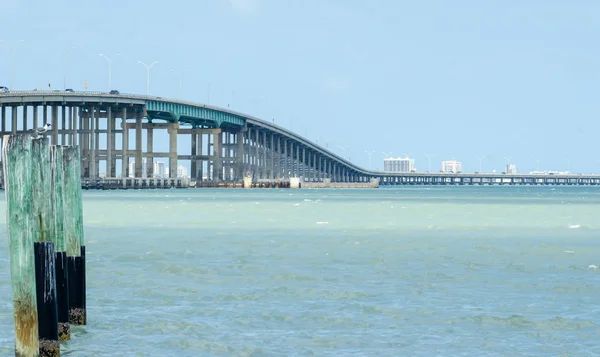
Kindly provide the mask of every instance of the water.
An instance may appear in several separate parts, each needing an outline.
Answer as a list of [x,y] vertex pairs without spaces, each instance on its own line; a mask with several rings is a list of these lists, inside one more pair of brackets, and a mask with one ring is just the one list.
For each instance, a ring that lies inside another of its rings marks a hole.
[[[64,356],[600,356],[600,267],[600,198],[600,189],[577,187],[452,187],[444,188],[388,188],[373,190],[265,190],[217,189],[110,192],[84,192],[85,221],[88,262],[88,326],[73,328],[73,339],[61,347]],[[13,327],[4,200],[1,196],[0,215],[0,323],[0,356],[13,355]]]

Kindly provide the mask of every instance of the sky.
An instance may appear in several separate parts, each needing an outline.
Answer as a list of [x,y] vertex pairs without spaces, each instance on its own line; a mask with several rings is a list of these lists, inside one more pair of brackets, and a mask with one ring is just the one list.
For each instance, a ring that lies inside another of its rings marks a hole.
[[[600,130],[599,118],[600,48],[597,44],[600,37],[600,1],[513,0],[436,0],[414,1],[388,0],[245,0],[147,1],[0,0],[0,39],[12,47],[12,90],[41,88],[52,82],[52,89],[72,88],[81,91],[85,80],[89,90],[108,91],[108,61],[99,56],[100,52],[112,60],[112,88],[124,93],[146,94],[147,70],[138,61],[152,64],[150,94],[230,108],[265,119],[294,131],[365,168],[382,169],[384,156],[409,156],[415,159],[417,170],[429,170],[427,154],[431,157],[431,170],[438,171],[442,160],[462,160],[464,171],[503,171],[508,160],[517,165],[518,171],[547,170],[600,173],[600,158],[595,147]],[[10,51],[0,43],[0,85],[8,85],[10,78]],[[166,146],[166,135],[157,144]]]

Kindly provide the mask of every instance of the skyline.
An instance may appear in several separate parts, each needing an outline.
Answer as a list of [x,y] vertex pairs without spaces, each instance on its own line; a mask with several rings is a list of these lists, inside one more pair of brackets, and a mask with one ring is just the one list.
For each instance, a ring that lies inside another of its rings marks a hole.
[[[510,156],[521,172],[548,170],[580,172],[600,172],[600,163],[591,147],[600,128],[595,101],[600,76],[598,51],[590,45],[600,32],[600,27],[591,16],[600,6],[592,2],[505,4],[494,0],[484,5],[468,1],[458,5],[438,0],[433,7],[422,4],[400,4],[383,0],[377,8],[356,1],[319,3],[285,4],[269,1],[212,1],[178,7],[159,7],[161,3],[150,1],[144,7],[110,1],[91,4],[62,1],[60,6],[10,0],[0,18],[6,29],[19,28],[18,15],[26,9],[33,22],[18,33],[6,31],[0,39],[13,46],[13,74],[9,75],[10,57],[7,47],[0,43],[0,85],[8,85],[12,76],[13,90],[41,88],[52,82],[52,89],[82,89],[104,91],[111,89],[140,94],[147,93],[147,69],[137,62],[157,63],[150,71],[150,94],[207,103],[253,115],[285,127],[366,168],[382,168],[384,152],[399,156],[406,152],[413,156],[418,170],[425,171],[428,165],[426,154],[436,154],[431,163],[454,158],[463,162],[464,171],[479,171],[479,157],[485,156],[483,171],[502,168]],[[135,10],[140,16],[124,23],[110,18],[93,26],[82,26],[86,20],[75,15],[83,11],[104,11],[112,6],[122,11]],[[39,31],[68,31],[68,41],[39,41]],[[146,26],[143,19],[159,16],[159,11],[165,12],[161,26]],[[166,144],[164,139],[156,138],[157,151]],[[112,72],[112,88],[108,87],[109,65]],[[113,60],[111,65],[99,53]]]

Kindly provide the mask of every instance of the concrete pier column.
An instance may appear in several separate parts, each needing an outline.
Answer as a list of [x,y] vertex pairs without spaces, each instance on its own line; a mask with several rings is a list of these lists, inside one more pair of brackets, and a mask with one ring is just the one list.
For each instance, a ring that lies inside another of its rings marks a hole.
[[117,153],[116,146],[116,134],[115,132],[117,128],[116,125],[116,113],[112,111],[112,108],[110,108],[109,113],[109,118],[112,118],[106,124],[111,127],[111,154],[112,152],[111,159],[111,167],[112,169],[110,173],[110,177],[116,177],[116,151]]
[[235,180],[237,181],[242,180],[245,174],[244,169],[244,132],[242,128],[237,132],[236,137],[237,148],[236,153],[236,175]]
[[88,162],[89,160],[89,177],[93,179],[97,177],[97,172],[96,149],[96,114],[96,107],[90,107],[89,112],[90,116],[89,117],[90,132],[89,136],[90,144],[90,152]]
[[289,165],[288,156],[287,145],[288,147],[287,139],[283,138],[283,163],[282,161],[283,168],[282,177],[284,178],[288,178],[289,176]]
[[72,139],[73,141],[72,145],[80,145],[81,142],[79,141],[77,137],[78,129],[78,124],[79,108],[77,107],[72,107],[73,110],[71,114],[72,114],[72,130],[73,130],[72,134],[73,138]]
[[148,178],[152,178],[154,175],[154,171],[153,148],[153,125],[151,121],[149,121],[147,128],[147,153],[149,154],[146,159],[147,170],[146,175]]
[[107,133],[106,137],[107,143],[106,168],[106,173],[107,177],[114,177],[113,172],[114,168],[113,163],[113,143],[114,139],[113,134],[113,124],[114,118],[112,118],[112,108],[109,106],[107,109]]
[[255,135],[253,141],[254,139],[254,171],[256,175],[258,178],[262,178],[259,165],[260,165],[259,150],[259,129],[255,127],[254,131]]
[[190,176],[192,181],[195,181],[197,178],[197,136],[198,136],[196,127],[194,126],[191,131],[191,150],[190,155],[191,153],[190,168]]
[[207,161],[207,166],[206,164],[207,169],[206,172],[207,180],[212,180],[214,179],[212,175],[212,168],[213,164],[211,159],[209,159],[213,156],[211,153],[211,145],[212,147],[211,140],[211,136],[213,136],[209,133],[208,132],[207,137],[206,144],[207,154],[206,154],[209,158]]
[[58,106],[54,105],[51,107],[52,111],[52,119],[51,123],[52,127],[51,134],[51,144],[56,145],[58,145],[58,127],[59,129],[58,120]]
[[17,119],[18,107],[16,106],[12,106],[11,109],[12,120],[11,121],[11,132],[13,135],[16,134],[17,130]]
[[100,128],[100,107],[94,107],[94,133],[93,137],[94,141],[94,168],[95,168],[94,172],[97,177],[99,173],[100,156],[99,154],[100,142],[100,136],[99,132]]
[[222,133],[221,129],[215,129],[213,150],[214,152],[213,175],[213,179],[218,182],[222,180],[222,150],[221,146],[222,140]]
[[62,107],[61,126],[61,145],[66,145],[66,131],[67,127],[66,126],[66,115],[67,117],[66,107],[64,104]]
[[36,128],[44,125],[49,122],[48,117],[48,106],[44,104],[43,106],[43,110],[42,114],[43,118],[42,119],[42,123],[38,124],[38,126],[36,126]]
[[33,105],[32,110],[33,108],[33,115],[32,128],[34,129],[39,127],[38,124],[38,107],[37,105]]
[[289,173],[290,177],[292,177],[296,176],[296,173],[294,171],[295,164],[294,163],[294,142],[292,141],[290,141],[290,164]]
[[22,115],[23,119],[23,127],[22,129],[24,132],[27,131],[27,127],[28,127],[27,123],[28,119],[28,106],[26,105],[23,106],[23,111]]
[[136,142],[135,151],[135,177],[143,177],[142,168],[143,168],[142,155],[142,113],[136,113],[135,132],[135,138]]
[[127,109],[123,107],[121,116],[122,136],[122,147],[121,145],[122,153],[121,155],[122,159],[122,168],[121,175],[124,179],[129,176],[128,168],[128,147],[129,137],[128,139],[127,116]]
[[274,169],[275,169],[274,163],[275,159],[274,140],[274,135],[272,132],[269,136],[270,140],[270,146],[269,144],[270,154],[270,164],[269,162],[270,167],[269,178],[271,179],[275,179],[275,173]]
[[[196,164],[197,171],[196,176],[197,180],[202,180],[203,178],[203,160],[200,158],[198,158]],[[196,153],[198,156],[202,156],[203,152],[202,142],[203,134],[201,130],[197,135],[197,149]]]
[[307,163],[306,158],[307,160],[306,153],[306,147],[303,147],[302,152],[302,175],[300,176],[306,177],[307,175]]
[[177,134],[179,126],[179,123],[170,123],[170,128],[168,129],[169,137],[169,178],[176,178],[177,176]]
[[2,135],[5,135],[6,133],[6,108],[3,104],[0,108],[1,125]]

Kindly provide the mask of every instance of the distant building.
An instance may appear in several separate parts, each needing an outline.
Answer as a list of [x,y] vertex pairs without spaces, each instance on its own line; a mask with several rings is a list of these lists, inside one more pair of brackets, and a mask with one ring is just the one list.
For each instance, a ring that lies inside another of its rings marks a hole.
[[129,170],[129,177],[135,177],[135,161],[131,161],[128,166]]
[[462,164],[460,161],[454,160],[445,160],[447,161],[442,161],[441,171],[445,173],[458,173],[462,171]]
[[515,174],[517,173],[517,169],[515,164],[507,164],[506,167],[506,174]]
[[408,158],[409,157],[403,158],[397,157],[399,158],[390,158],[384,159],[384,171],[395,172],[414,172],[415,168],[414,159]]
[[165,170],[165,163],[161,162],[154,162],[153,168],[154,176],[154,177],[158,178],[162,178],[166,177]]
[[185,178],[189,177],[188,172],[188,171],[187,167],[180,165],[177,169],[177,177],[180,178]]

